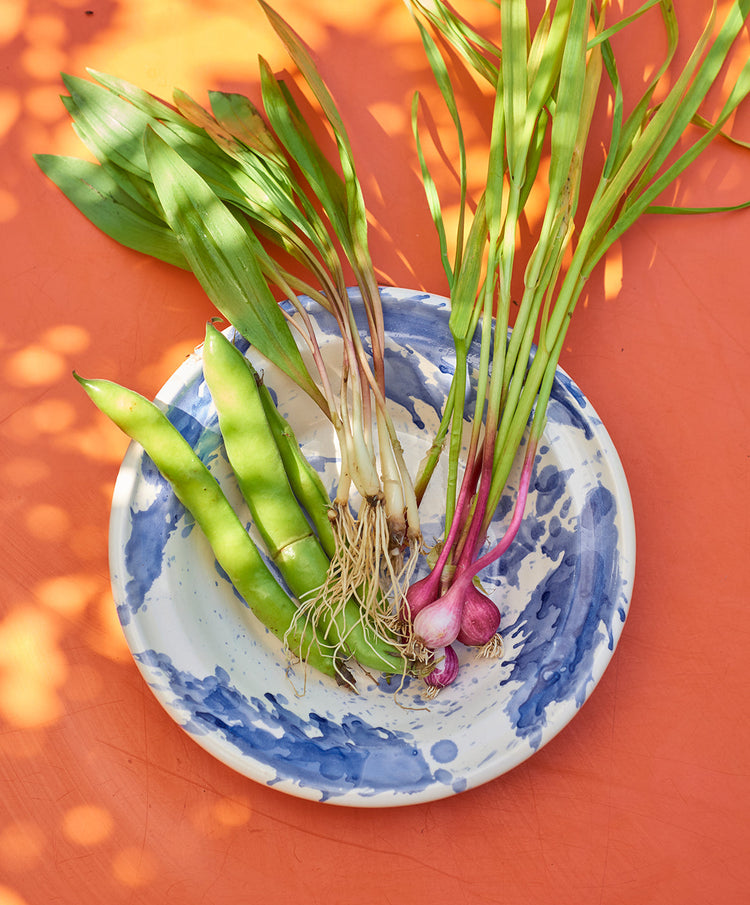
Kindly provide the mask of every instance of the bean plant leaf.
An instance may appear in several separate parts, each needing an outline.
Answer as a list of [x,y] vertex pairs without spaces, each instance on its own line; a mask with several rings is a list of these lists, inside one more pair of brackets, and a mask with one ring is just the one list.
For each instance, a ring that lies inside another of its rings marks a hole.
[[183,118],[180,113],[168,104],[141,88],[116,76],[93,69],[88,67],[87,73],[102,86],[108,89],[112,95],[127,101],[137,109],[146,114],[149,118],[164,121],[182,122]]
[[216,91],[209,91],[209,98],[212,112],[218,123],[238,140],[251,150],[265,157],[269,157],[283,165],[286,163],[283,153],[271,131],[267,126],[260,113],[248,98],[242,94]]
[[146,135],[145,148],[155,187],[167,218],[194,273],[217,308],[258,350],[289,376],[325,410],[325,402],[308,372],[285,318],[261,272],[254,249],[246,230],[201,177],[165,142],[149,129]]
[[123,245],[184,269],[189,269],[186,259],[174,234],[164,222],[159,220],[144,207],[139,205],[118,183],[105,168],[97,164],[77,158],[41,154],[35,156],[35,160],[45,174],[82,213],[96,226],[106,234]]

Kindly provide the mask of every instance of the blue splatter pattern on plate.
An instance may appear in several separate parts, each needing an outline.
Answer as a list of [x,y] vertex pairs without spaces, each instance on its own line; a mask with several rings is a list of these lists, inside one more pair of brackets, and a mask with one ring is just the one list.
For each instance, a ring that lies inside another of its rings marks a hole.
[[[582,392],[564,372],[558,371],[522,527],[507,554],[480,577],[501,611],[504,653],[497,661],[479,660],[459,645],[460,679],[435,700],[425,700],[423,682],[358,675],[358,695],[299,665],[290,667],[278,641],[256,621],[219,568],[202,534],[137,443],[129,447],[116,484],[110,527],[110,562],[118,615],[136,663],[161,704],[192,738],[225,764],[251,778],[297,796],[348,806],[396,806],[444,798],[495,778],[529,757],[566,725],[588,697],[610,661],[626,617],[634,577],[635,547],[632,508],[620,462],[604,427]],[[413,474],[434,433],[453,369],[446,298],[398,289],[383,290],[391,409]],[[174,374],[156,398],[200,454],[255,537],[250,517],[233,480],[197,353]],[[264,373],[305,452],[331,488],[335,482],[337,457],[333,433],[296,387],[237,337],[235,341]],[[429,542],[442,534],[444,472],[438,470],[422,504],[424,538]],[[513,472],[489,535],[501,536],[512,506],[520,466]],[[310,302],[327,357],[335,363],[338,347],[332,322]]]

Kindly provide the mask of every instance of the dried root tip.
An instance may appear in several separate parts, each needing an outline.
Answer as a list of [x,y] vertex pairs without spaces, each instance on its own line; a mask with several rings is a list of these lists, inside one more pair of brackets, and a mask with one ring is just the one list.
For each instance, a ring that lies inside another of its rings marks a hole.
[[442,688],[438,686],[427,686],[426,690],[422,696],[427,700],[434,700],[439,694]]
[[497,659],[501,657],[503,653],[503,641],[500,634],[496,633],[487,643],[478,649],[478,656],[483,658],[492,659]]
[[356,693],[356,682],[352,673],[343,662],[344,661],[337,660],[336,665],[336,681],[338,686],[348,688]]

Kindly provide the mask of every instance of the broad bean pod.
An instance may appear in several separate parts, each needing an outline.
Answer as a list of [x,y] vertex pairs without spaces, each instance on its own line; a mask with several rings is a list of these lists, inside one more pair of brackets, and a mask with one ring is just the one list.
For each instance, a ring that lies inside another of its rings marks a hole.
[[[282,457],[267,418],[255,373],[241,351],[209,322],[203,349],[204,375],[217,410],[220,428],[229,460],[258,530],[270,555],[293,594],[301,599],[323,587],[328,572],[329,559],[311,528],[292,490]],[[403,672],[406,663],[397,648],[363,624],[359,605],[351,599],[340,611],[331,613],[323,609],[317,615],[330,635],[338,637],[341,650],[365,667],[386,672]]]
[[73,374],[95,405],[131,438],[140,444],[204,533],[218,562],[252,612],[276,637],[285,640],[290,652],[308,664],[341,682],[352,682],[349,673],[333,652],[336,646],[326,637],[321,645],[311,626],[296,625],[296,605],[275,579],[215,478],[160,408],[141,395],[110,381],[86,378]]

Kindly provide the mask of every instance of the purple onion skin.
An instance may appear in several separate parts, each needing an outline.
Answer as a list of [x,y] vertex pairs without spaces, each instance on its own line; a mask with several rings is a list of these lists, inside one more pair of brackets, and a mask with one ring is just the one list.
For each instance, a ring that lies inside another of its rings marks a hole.
[[425,682],[430,686],[437,689],[446,687],[454,682],[459,672],[459,663],[457,654],[452,647],[448,646],[443,649],[439,649],[435,651],[435,659],[443,658],[436,668],[425,677]]
[[413,583],[408,589],[406,593],[406,603],[412,620],[416,617],[419,612],[435,601],[438,595],[439,585],[439,576],[432,572],[425,577]]
[[460,628],[456,638],[461,643],[470,647],[481,647],[490,641],[497,631],[500,624],[500,613],[497,607],[490,598],[479,590],[475,585],[471,584],[467,590],[461,619]]

